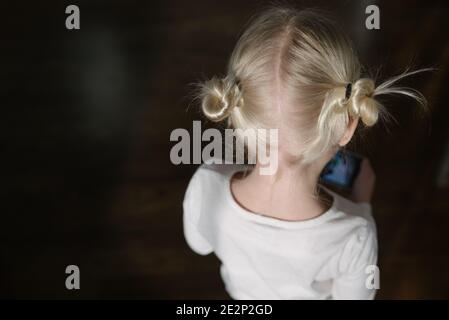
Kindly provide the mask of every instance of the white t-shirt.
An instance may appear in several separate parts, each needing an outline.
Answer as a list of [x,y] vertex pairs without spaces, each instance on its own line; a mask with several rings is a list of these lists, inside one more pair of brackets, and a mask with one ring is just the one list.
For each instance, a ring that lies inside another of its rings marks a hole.
[[191,249],[202,256],[214,252],[222,263],[220,272],[227,291],[233,299],[373,299],[377,290],[366,284],[369,277],[377,260],[377,244],[376,229],[369,203],[357,204],[327,190],[333,196],[333,203],[330,209],[316,218],[302,221],[287,221],[256,214],[242,208],[234,199],[230,187],[230,180],[234,173],[246,169],[241,165],[202,165],[196,172],[190,182],[184,198],[184,232],[186,240]]

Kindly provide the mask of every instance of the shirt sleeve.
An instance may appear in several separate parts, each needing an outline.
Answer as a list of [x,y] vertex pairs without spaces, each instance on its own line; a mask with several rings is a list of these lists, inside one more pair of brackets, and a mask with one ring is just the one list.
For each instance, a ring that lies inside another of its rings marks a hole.
[[189,247],[198,254],[203,255],[209,254],[214,250],[210,244],[201,233],[199,229],[199,224],[201,213],[201,203],[202,190],[199,172],[196,172],[189,183],[188,187],[186,191],[183,203],[183,224],[184,236]]
[[334,279],[332,294],[333,299],[342,300],[369,300],[374,299],[378,288],[379,270],[376,265],[377,261],[377,238],[375,226],[371,224],[358,228],[346,245],[340,258],[339,269],[340,267],[340,276]]

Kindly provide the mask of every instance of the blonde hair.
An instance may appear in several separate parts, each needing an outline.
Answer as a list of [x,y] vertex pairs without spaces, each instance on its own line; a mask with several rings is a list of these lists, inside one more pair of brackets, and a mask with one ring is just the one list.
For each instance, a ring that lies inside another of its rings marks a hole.
[[271,8],[258,15],[247,28],[237,43],[229,62],[227,75],[222,78],[214,78],[201,84],[199,96],[203,113],[209,119],[216,122],[229,118],[229,125],[237,129],[279,128],[279,145],[296,161],[307,164],[312,162],[338,144],[348,125],[350,117],[359,118],[365,126],[373,126],[386,111],[376,96],[388,94],[400,94],[412,97],[425,106],[425,98],[414,89],[393,87],[398,80],[420,71],[404,73],[377,86],[372,78],[361,78],[361,66],[355,50],[349,40],[334,22],[318,12],[311,10],[300,11],[290,8]]

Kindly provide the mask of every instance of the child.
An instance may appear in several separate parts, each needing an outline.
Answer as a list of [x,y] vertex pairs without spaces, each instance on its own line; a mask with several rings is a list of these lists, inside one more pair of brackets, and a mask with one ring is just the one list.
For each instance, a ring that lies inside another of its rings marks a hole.
[[423,103],[423,97],[413,90],[392,87],[392,84],[407,74],[396,77],[376,87],[373,79],[360,77],[361,66],[354,50],[349,41],[334,23],[315,11],[284,8],[271,8],[255,18],[240,38],[230,59],[227,76],[221,79],[214,78],[201,86],[200,98],[205,117],[216,122],[228,119],[229,126],[236,129],[278,129],[278,167],[273,175],[261,175],[259,161],[253,168],[243,165],[202,165],[190,181],[184,200],[184,231],[187,244],[198,254],[204,255],[214,252],[222,263],[220,272],[228,293],[233,299],[374,299],[376,290],[369,279],[372,271],[376,271],[377,251],[376,226],[371,214],[370,201],[374,186],[374,175],[367,160],[363,161],[361,171],[355,183],[350,200],[318,185],[319,174],[338,149],[344,146],[351,140],[359,122],[366,126],[373,126],[385,112],[381,104],[376,100],[377,96],[391,93],[407,95]]

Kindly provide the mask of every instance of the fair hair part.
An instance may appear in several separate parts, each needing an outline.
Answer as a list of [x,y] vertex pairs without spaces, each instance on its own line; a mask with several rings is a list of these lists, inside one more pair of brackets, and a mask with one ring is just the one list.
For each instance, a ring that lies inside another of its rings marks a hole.
[[[420,93],[410,88],[394,87],[395,83],[403,78],[421,71],[407,72],[388,80],[377,86],[372,78],[361,78],[361,64],[349,40],[334,22],[318,12],[311,10],[300,11],[289,8],[271,8],[256,17],[241,36],[231,56],[228,67],[228,74],[223,78],[215,77],[200,85],[199,97],[204,115],[212,121],[217,122],[227,119],[231,127],[243,129],[274,128],[279,129],[279,156],[292,162],[304,165],[310,164],[322,156],[349,142],[359,121],[369,127],[377,123],[379,119],[389,115],[383,106],[377,99],[378,95],[397,94],[409,96],[425,106],[425,99]],[[353,84],[350,97],[345,96],[347,84]]]
[[369,127],[388,117],[387,111],[377,98],[383,95],[396,94],[409,96],[425,107],[425,98],[418,92],[409,88],[395,87],[396,83],[405,77],[425,70],[404,73],[377,85],[373,79],[361,76],[362,66],[349,40],[335,23],[316,11],[308,10],[300,11],[288,8],[272,8],[258,15],[249,25],[239,40],[229,61],[227,75],[222,78],[214,78],[201,84],[198,96],[204,115],[210,120],[216,122],[227,120],[230,127],[242,129],[278,129],[279,134],[278,151],[279,166],[274,176],[265,176],[258,174],[258,162],[253,170],[242,179],[237,179],[231,185],[237,201],[254,212],[270,215],[276,212],[278,218],[293,220],[298,219],[298,212],[302,212],[301,219],[309,219],[322,213],[326,205],[317,200],[317,184],[320,172],[336,151],[350,142],[359,124]]

